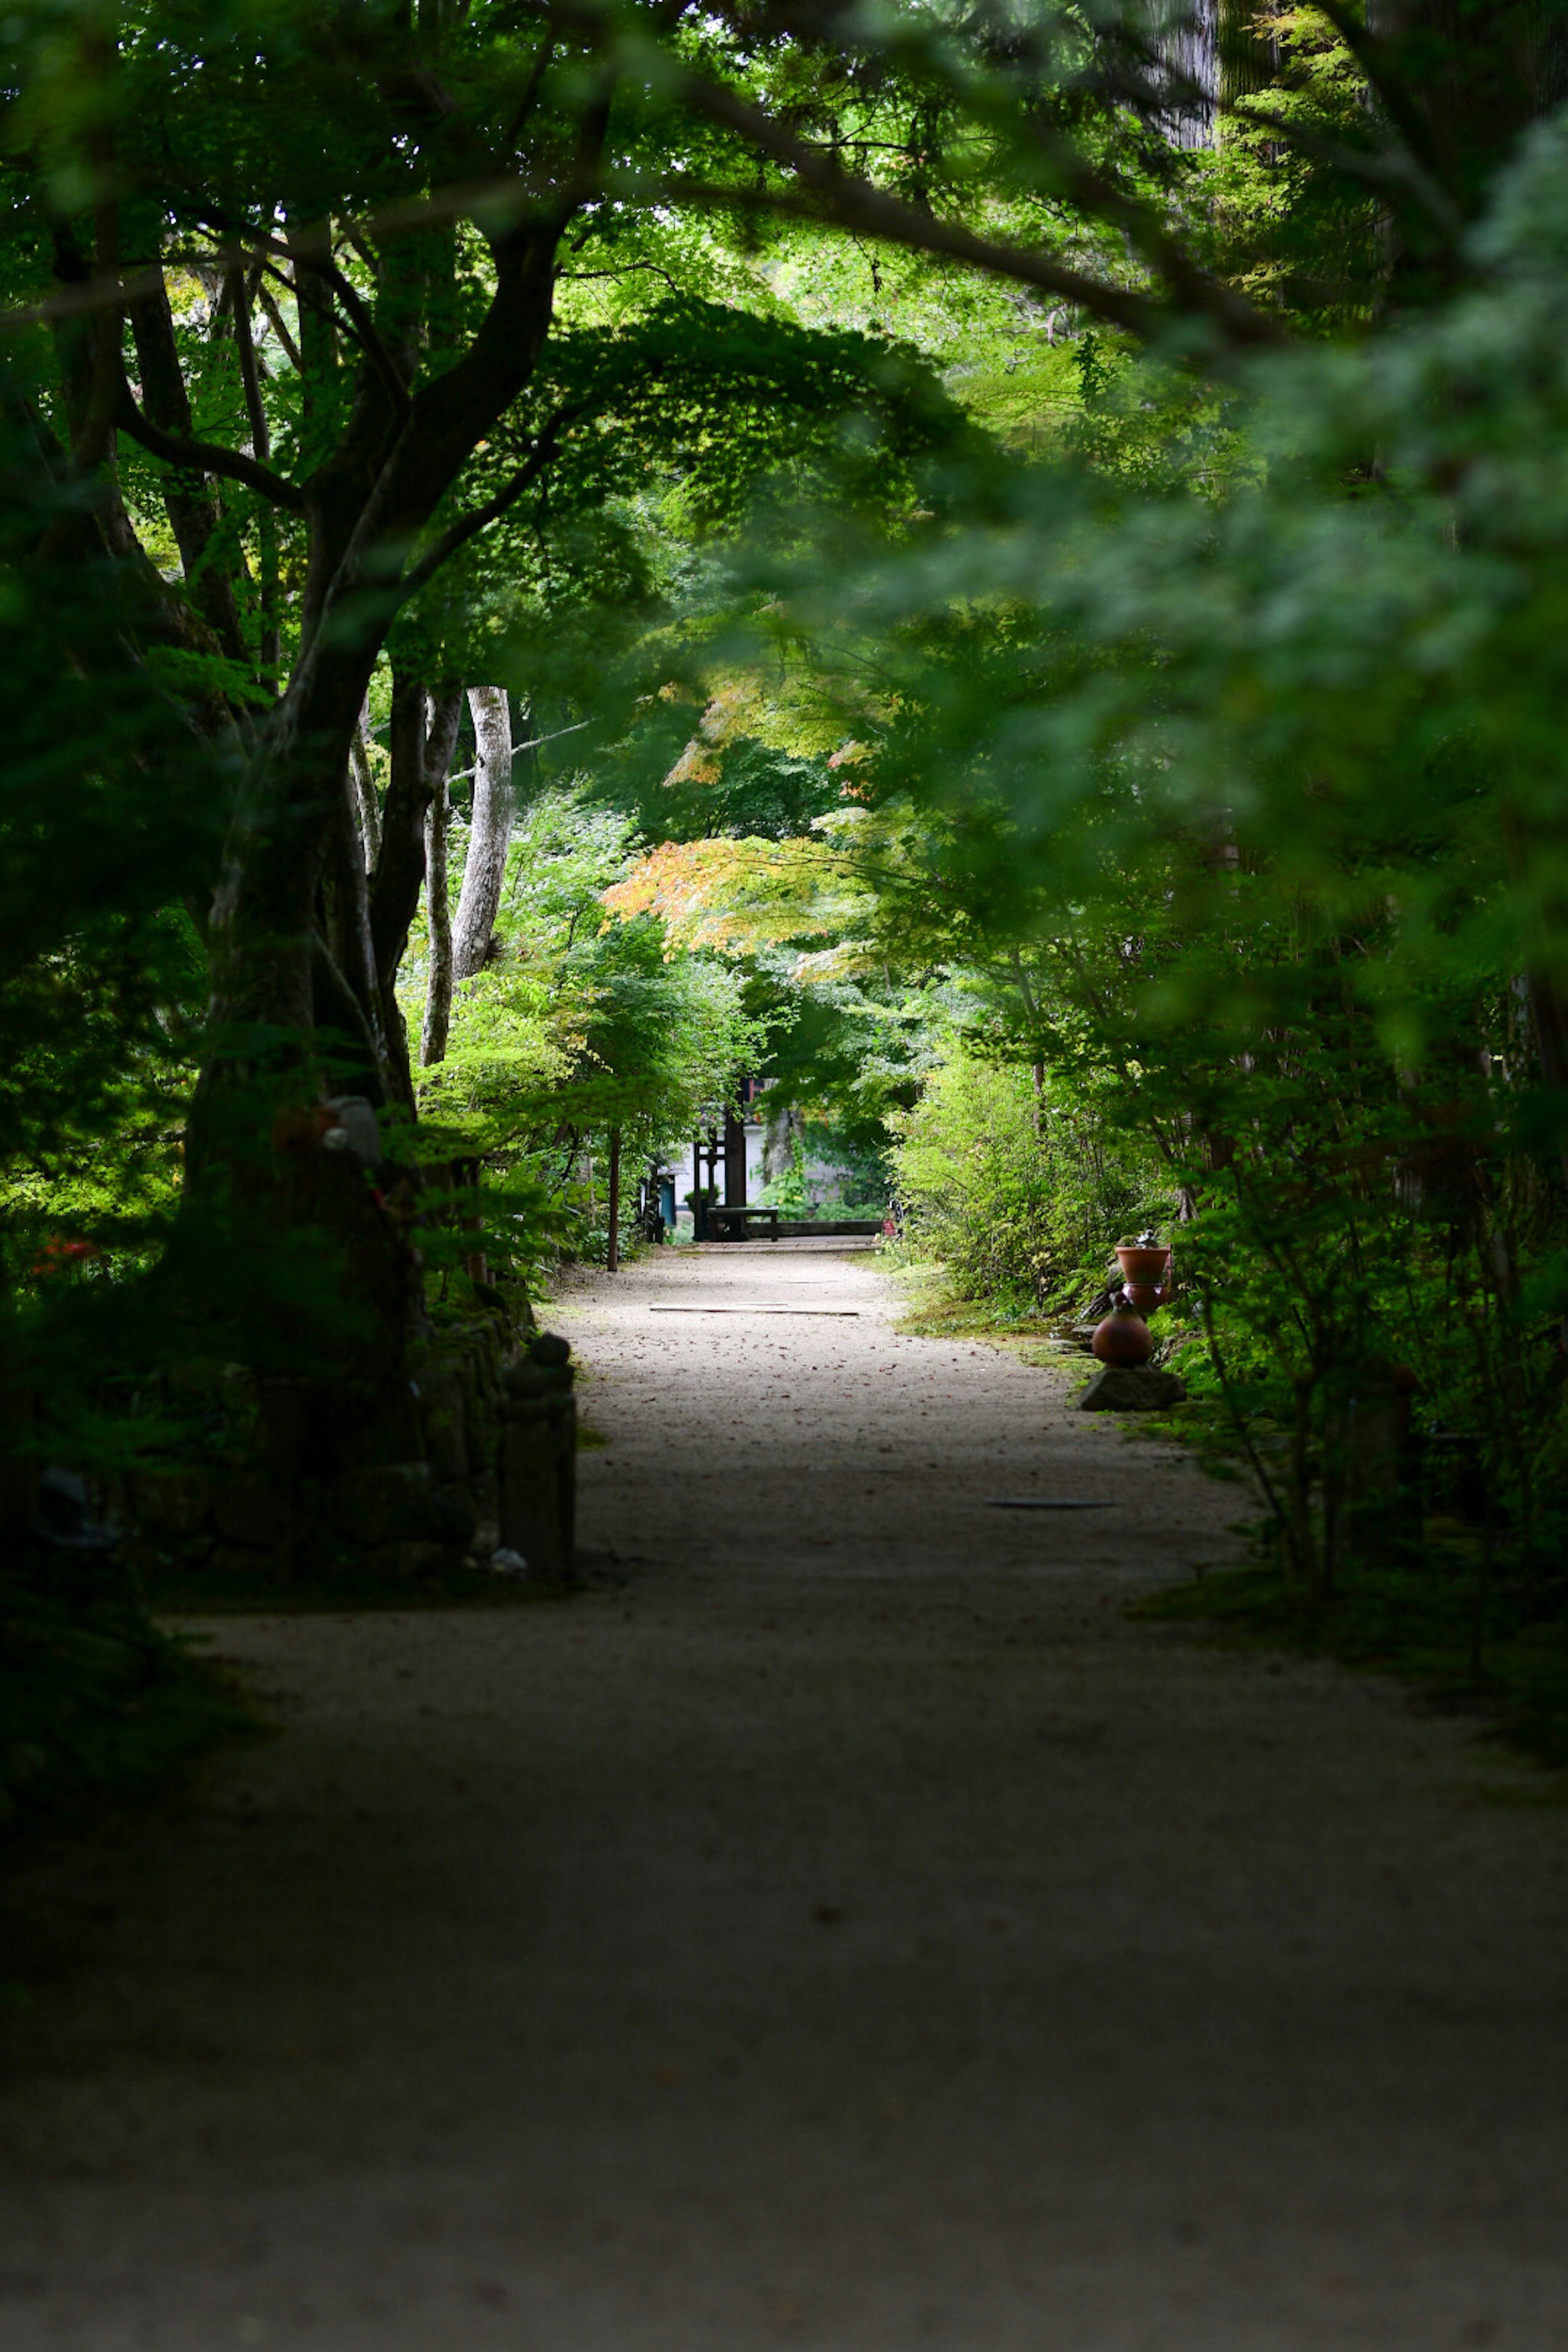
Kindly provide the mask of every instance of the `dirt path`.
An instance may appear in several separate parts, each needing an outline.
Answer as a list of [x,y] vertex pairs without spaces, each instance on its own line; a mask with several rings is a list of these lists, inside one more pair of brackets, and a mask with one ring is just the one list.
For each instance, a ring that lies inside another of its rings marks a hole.
[[[780,1248],[665,1256],[578,1293],[563,1317],[587,1369],[587,1417],[611,1442],[584,1457],[584,1538],[630,1579],[554,1609],[223,1623],[220,1643],[277,1696],[284,1736],[216,1763],[186,1811],[58,1865],[49,1883],[78,1952],[7,2024],[12,2072],[0,2101],[0,2346],[4,2352],[199,2352],[296,2341],[335,2352],[1298,2352],[1298,2347],[1568,2347],[1568,1825],[1531,1773],[1386,1686],[1228,1654],[1124,1619],[1130,1593],[1226,1552],[1227,1490],[1064,1405],[1060,1384],[989,1349],[895,1339],[870,1262]],[[1002,1512],[989,1496],[1114,1499],[1109,1510]]]

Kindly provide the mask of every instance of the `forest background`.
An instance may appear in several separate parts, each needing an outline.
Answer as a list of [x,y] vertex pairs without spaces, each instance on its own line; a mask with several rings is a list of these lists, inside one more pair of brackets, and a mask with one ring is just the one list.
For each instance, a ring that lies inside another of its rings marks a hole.
[[[1568,980],[1562,768],[1567,40],[1558,7],[1095,8],[109,5],[62,0],[4,20],[5,911],[2,1284],[5,1527],[37,1556],[12,1632],[70,1642],[100,1599],[38,1473],[63,1463],[129,1496],[210,1453],[265,1459],[315,1487],[422,1446],[408,1401],[435,1332],[500,1314],[553,1251],[603,1249],[606,1139],[635,1166],[685,1136],[745,1071],[894,1187],[907,1241],[1004,1318],[1070,1317],[1102,1286],[1109,1244],[1151,1223],[1176,1244],[1182,1294],[1164,1342],[1257,1483],[1275,1578],[1316,1610],[1355,1580],[1529,1680],[1560,1671],[1563,1624]],[[453,1214],[454,1170],[485,1169],[483,1234]],[[377,1181],[329,1105],[370,1104]]]

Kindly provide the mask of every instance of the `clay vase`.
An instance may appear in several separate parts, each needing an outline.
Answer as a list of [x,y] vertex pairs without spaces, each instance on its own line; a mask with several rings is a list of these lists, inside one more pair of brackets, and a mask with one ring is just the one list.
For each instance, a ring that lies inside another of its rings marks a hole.
[[1130,1284],[1163,1286],[1171,1256],[1170,1248],[1163,1246],[1149,1247],[1134,1245],[1118,1246],[1115,1253],[1124,1278]]
[[1145,1317],[1166,1303],[1168,1295],[1163,1286],[1157,1282],[1129,1280],[1124,1286],[1124,1296],[1127,1303],[1140,1315]]
[[1131,1306],[1123,1305],[1113,1309],[1095,1328],[1090,1342],[1092,1353],[1104,1365],[1129,1369],[1140,1367],[1148,1362],[1154,1343],[1144,1319]]

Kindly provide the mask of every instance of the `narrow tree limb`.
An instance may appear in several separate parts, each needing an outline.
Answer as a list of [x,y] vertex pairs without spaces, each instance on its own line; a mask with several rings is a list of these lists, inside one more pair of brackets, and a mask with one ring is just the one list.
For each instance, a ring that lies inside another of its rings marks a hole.
[[[669,202],[714,210],[765,213],[824,228],[845,227],[882,243],[965,263],[991,276],[1030,287],[1073,304],[1145,341],[1171,325],[1171,307],[1146,293],[1090,276],[1042,255],[1004,246],[846,177],[831,205],[790,191],[706,184],[674,175],[659,183],[659,193]],[[1281,331],[1263,314],[1245,306],[1247,328],[1226,339],[1248,346],[1283,341]]]
[[296,373],[302,372],[303,364],[302,356],[263,277],[258,287],[258,297],[271,326]]
[[390,732],[392,772],[383,818],[382,844],[368,893],[371,945],[381,992],[381,1019],[395,1084],[404,1100],[413,1105],[413,1086],[405,1028],[394,988],[426,876],[425,823],[430,797],[437,782],[444,782],[455,743],[462,703],[461,689],[444,689],[428,699],[423,681],[395,670]]
[[208,474],[240,482],[271,503],[297,512],[303,509],[304,500],[300,489],[267,467],[231,450],[196,438],[165,433],[152,423],[137,404],[121,372],[116,422],[150,453],[167,463],[190,472]]
[[337,963],[319,929],[311,934],[311,984],[312,1006],[317,1025],[336,1029],[361,1047],[365,1087],[373,1104],[387,1100],[376,1032],[362,1003]]
[[[244,269],[237,265],[227,275],[237,348],[254,457],[265,464],[270,457],[270,439],[250,320],[251,294]],[[276,676],[280,664],[279,571],[276,518],[271,507],[264,504],[259,518],[259,541],[261,623],[259,650],[262,666]]]
[[464,545],[496,520],[538,479],[559,449],[554,429],[567,416],[583,411],[563,412],[550,423],[527,460],[490,499],[456,520],[437,538],[397,585],[397,603],[405,604]]
[[[680,71],[665,77],[665,86],[677,100],[742,137],[794,175],[825,206],[824,219],[889,242],[950,256],[1082,303],[1142,334],[1163,321],[1163,306],[1016,248],[998,246],[955,223],[948,223],[843,171],[837,163],[726,86],[691,71]],[[1278,323],[1197,267],[1162,225],[1081,160],[1062,152],[1058,142],[1052,161],[1068,175],[1074,196],[1143,244],[1149,259],[1186,309],[1207,319],[1233,344],[1275,343],[1282,339]],[[668,184],[680,188],[689,201],[716,201],[679,178]],[[767,207],[769,192],[754,192],[751,207]]]
[[546,37],[531,68],[517,104],[502,132],[500,145],[503,152],[512,152],[533,110],[544,76],[554,58],[556,47],[554,37]]

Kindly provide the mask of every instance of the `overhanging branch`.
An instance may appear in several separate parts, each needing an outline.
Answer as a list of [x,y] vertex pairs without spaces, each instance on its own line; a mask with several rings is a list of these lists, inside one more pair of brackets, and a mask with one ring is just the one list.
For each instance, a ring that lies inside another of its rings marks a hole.
[[266,466],[222,446],[168,434],[152,423],[136,402],[122,374],[114,422],[153,455],[183,470],[232,479],[250,488],[269,503],[297,511],[303,508],[303,496],[295,486]]
[[396,602],[402,605],[416,593],[453,555],[500,517],[539,478],[558,450],[557,428],[576,412],[563,412],[552,420],[533,447],[528,459],[494,494],[477,508],[456,519],[431,544],[398,583]]
[[[943,221],[845,171],[832,158],[794,134],[737,92],[694,72],[679,71],[665,79],[672,97],[735,133],[793,174],[820,210],[786,193],[728,191],[729,202],[753,209],[778,209],[832,226],[852,227],[879,240],[956,259],[1069,299],[1142,336],[1171,321],[1168,304],[978,235],[959,224]],[[1149,222],[1084,163],[1076,173],[1079,194],[1131,233],[1143,233],[1151,266],[1167,280],[1182,308],[1203,318],[1233,345],[1274,344],[1283,339],[1278,323],[1196,267],[1159,226]],[[687,201],[721,202],[718,193],[677,182]]]

